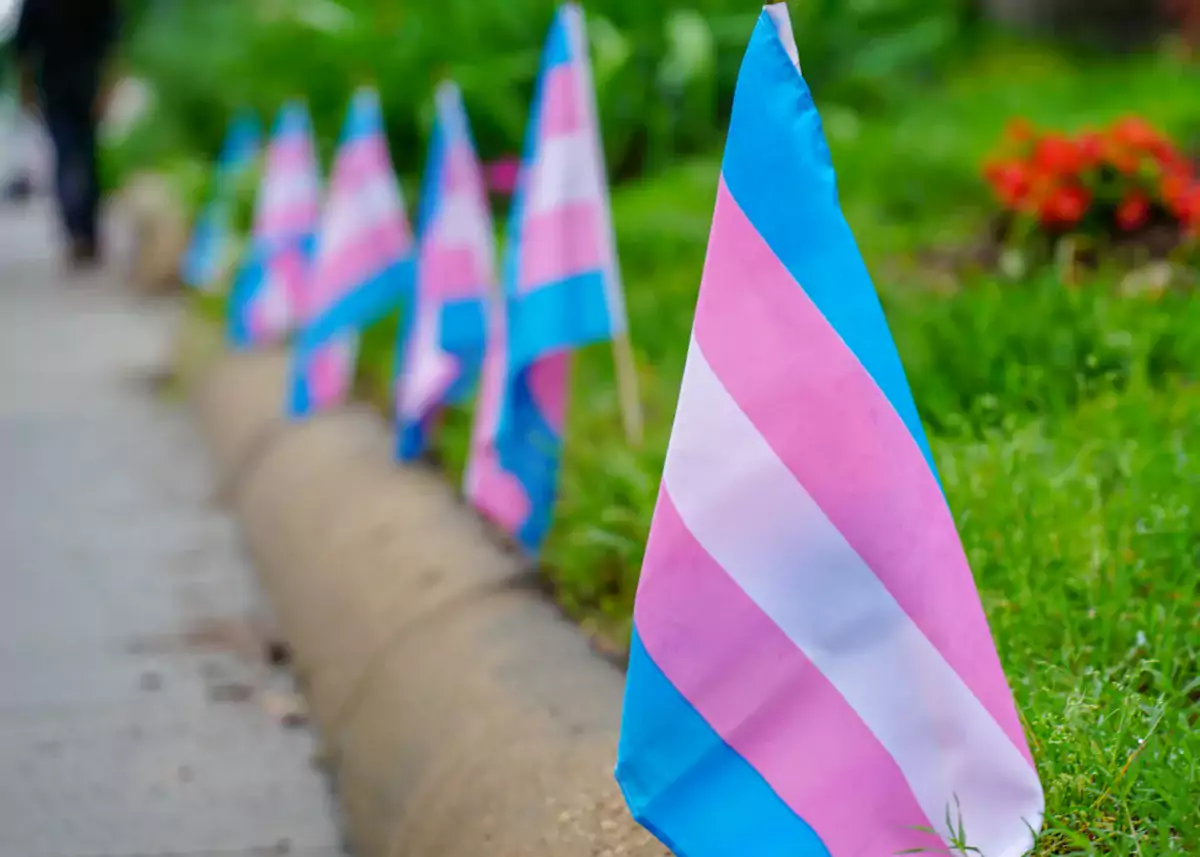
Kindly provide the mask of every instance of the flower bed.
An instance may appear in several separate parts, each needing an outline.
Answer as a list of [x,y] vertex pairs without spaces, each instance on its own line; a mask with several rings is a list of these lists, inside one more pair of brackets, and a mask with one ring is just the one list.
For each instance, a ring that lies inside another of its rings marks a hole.
[[1088,130],[1075,135],[1040,130],[1021,118],[1011,123],[1000,148],[985,165],[985,176],[1001,209],[999,234],[1006,243],[1022,245],[1040,244],[1043,251],[1068,237],[1093,260],[1105,249],[1117,249],[1122,255],[1158,258],[1191,253],[1200,235],[1200,183],[1194,163],[1167,136],[1139,117],[1127,117],[1101,130]]

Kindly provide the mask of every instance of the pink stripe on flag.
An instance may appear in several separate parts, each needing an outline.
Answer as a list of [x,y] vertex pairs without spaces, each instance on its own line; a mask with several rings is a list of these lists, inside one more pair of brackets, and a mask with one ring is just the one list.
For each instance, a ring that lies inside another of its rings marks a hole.
[[526,370],[526,377],[531,395],[541,415],[558,436],[562,436],[565,418],[569,381],[570,351],[562,351],[539,359]]
[[459,193],[469,194],[473,197],[483,198],[485,193],[482,173],[478,166],[474,153],[466,142],[456,142],[447,149],[446,160],[443,170],[442,192],[444,196]]
[[354,339],[333,341],[317,351],[312,357],[308,371],[313,410],[324,411],[341,404],[346,398],[354,371],[355,345]]
[[518,293],[527,293],[547,284],[604,267],[607,261],[604,251],[605,224],[602,210],[594,200],[567,205],[528,216],[522,232],[519,252]]
[[494,448],[490,447],[473,458],[467,495],[478,510],[503,529],[510,534],[514,534],[530,515],[530,503],[524,488],[516,477],[504,470],[500,465]]
[[695,322],[695,337],[717,376],[773,450],[996,721],[1028,761],[1032,761],[949,508],[919,448],[881,390],[749,222],[721,182]]
[[574,63],[556,66],[546,75],[542,98],[539,132],[543,140],[547,137],[572,134],[585,128],[585,112],[580,77]]
[[265,211],[261,221],[260,236],[296,235],[311,232],[318,217],[317,207],[315,202],[310,205],[295,205],[284,208],[272,208]]
[[347,190],[365,181],[374,180],[381,175],[390,176],[391,164],[386,145],[381,137],[376,134],[352,140],[342,146],[337,155],[333,181],[339,185],[345,183],[349,185],[340,189]]
[[420,262],[420,274],[423,297],[430,296],[439,301],[453,301],[481,297],[489,275],[482,269],[478,254],[473,248],[437,246],[435,241],[426,243]]
[[665,488],[659,498],[641,576],[635,616],[637,631],[653,660],[708,723],[737,752],[762,775],[783,801],[816,831],[833,855],[890,855],[917,848],[936,854],[945,850],[939,837],[913,829],[930,826],[897,764],[841,694],[705,551],[686,527]]
[[515,533],[528,517],[531,507],[527,492],[519,480],[500,466],[494,440],[498,432],[506,371],[507,326],[503,305],[492,304],[489,317],[487,350],[482,369],[477,407],[471,434],[470,453],[464,480],[464,490],[467,497],[478,510],[510,534]]
[[385,223],[365,232],[354,239],[332,257],[322,256],[314,283],[313,308],[314,313],[324,310],[350,290],[384,271],[393,263],[399,260],[407,249],[406,237],[394,223]]
[[310,141],[302,136],[289,136],[277,139],[271,143],[268,152],[268,168],[271,172],[288,170],[293,169],[307,171],[311,169],[316,157]]

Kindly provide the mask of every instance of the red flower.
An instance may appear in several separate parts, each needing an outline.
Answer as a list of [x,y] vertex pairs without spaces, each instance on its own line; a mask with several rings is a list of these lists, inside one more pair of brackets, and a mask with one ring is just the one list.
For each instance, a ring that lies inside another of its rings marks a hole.
[[985,168],[985,174],[999,200],[1008,208],[1017,208],[1024,200],[1030,191],[1030,177],[1028,167],[1021,161],[1011,160],[991,164]]
[[1136,173],[1140,165],[1139,159],[1135,153],[1123,143],[1111,137],[1104,140],[1103,145],[1103,161],[1123,174],[1128,175]]
[[1167,172],[1162,178],[1160,190],[1163,201],[1171,214],[1180,219],[1184,219],[1185,213],[1184,208],[1188,195],[1195,183],[1188,174],[1181,172]]
[[1086,214],[1092,200],[1090,192],[1080,185],[1065,185],[1053,188],[1042,200],[1039,212],[1043,225],[1050,227],[1070,228],[1078,224]]
[[1188,228],[1193,235],[1200,235],[1200,183],[1195,183],[1182,194],[1175,212],[1180,221]]
[[1104,154],[1104,141],[1100,134],[1093,132],[1086,132],[1079,137],[1078,146],[1083,169],[1090,169],[1096,167],[1102,162]]
[[1115,123],[1111,130],[1112,138],[1121,145],[1137,151],[1148,152],[1154,150],[1166,141],[1156,129],[1143,119],[1135,116],[1129,116]]
[[1059,134],[1047,134],[1037,144],[1034,153],[1034,164],[1037,169],[1056,176],[1069,177],[1076,176],[1083,169],[1084,160],[1080,147],[1066,136]]
[[1140,229],[1147,223],[1150,215],[1150,201],[1146,194],[1139,190],[1134,190],[1129,193],[1119,205],[1116,212],[1116,220],[1118,225],[1123,231],[1130,232]]

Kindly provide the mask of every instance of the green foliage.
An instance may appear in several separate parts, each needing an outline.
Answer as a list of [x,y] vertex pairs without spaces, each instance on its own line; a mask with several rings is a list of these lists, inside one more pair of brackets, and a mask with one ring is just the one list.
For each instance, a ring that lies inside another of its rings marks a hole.
[[[414,173],[422,160],[432,89],[438,78],[449,74],[461,84],[481,151],[486,159],[520,151],[541,45],[558,0],[423,0],[404,4],[359,0],[212,0],[202,3],[162,3],[140,17],[127,52],[134,69],[152,82],[159,95],[150,136],[135,141],[138,164],[179,151],[215,155],[228,115],[248,103],[268,118],[287,96],[302,95],[309,101],[326,155],[336,137],[348,94],[356,83],[373,80],[380,86],[395,160],[401,172]],[[619,178],[659,168],[676,156],[719,144],[741,54],[759,8],[742,0],[597,0],[586,4],[605,147],[613,174]],[[807,67],[819,75],[827,92],[850,104],[874,105],[895,97],[938,69],[961,33],[962,0],[823,0],[795,5],[798,38]]]

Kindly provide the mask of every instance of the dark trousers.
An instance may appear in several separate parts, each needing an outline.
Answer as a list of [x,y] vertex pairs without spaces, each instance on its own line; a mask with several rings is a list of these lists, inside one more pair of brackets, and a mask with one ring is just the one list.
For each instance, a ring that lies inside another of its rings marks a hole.
[[67,232],[73,240],[85,242],[94,246],[97,239],[97,224],[100,195],[97,159],[97,131],[92,98],[61,98],[45,97],[43,101],[43,110],[48,131],[56,151],[56,191],[62,219]]

